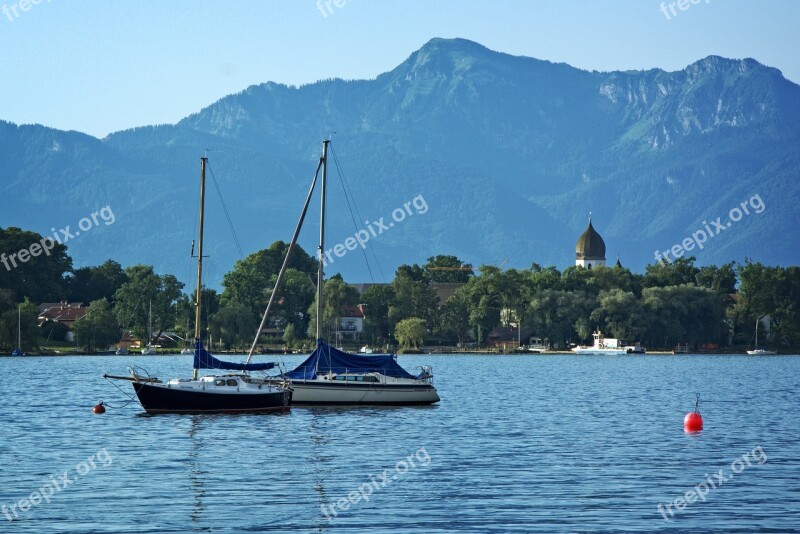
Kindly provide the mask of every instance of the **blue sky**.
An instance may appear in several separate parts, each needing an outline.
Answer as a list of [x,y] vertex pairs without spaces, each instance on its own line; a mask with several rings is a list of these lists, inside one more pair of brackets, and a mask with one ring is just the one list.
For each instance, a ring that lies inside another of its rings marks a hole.
[[710,54],[736,58],[750,57],[781,70],[787,78],[800,83],[799,31],[800,1],[682,0],[685,11],[676,3],[656,0],[557,1],[485,0],[319,0],[131,1],[117,0],[0,0],[0,119],[20,123],[39,123],[65,130],[78,130],[100,137],[114,131],[147,124],[173,123],[226,95],[267,80],[298,85],[332,77],[371,78],[396,66],[432,37],[461,37],[477,41],[494,50],[565,63],[588,70],[661,68],[674,71]]

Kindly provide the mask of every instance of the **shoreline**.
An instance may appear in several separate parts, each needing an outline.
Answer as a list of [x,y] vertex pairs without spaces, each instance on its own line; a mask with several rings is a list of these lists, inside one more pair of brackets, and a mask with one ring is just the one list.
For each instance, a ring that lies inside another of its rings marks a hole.
[[[454,356],[556,356],[568,355],[585,358],[604,356],[588,354],[581,355],[570,351],[542,351],[538,352],[526,351],[513,351],[505,352],[487,349],[450,351],[438,349],[434,350],[422,350],[411,352],[396,352],[396,356],[414,356],[431,355]],[[745,350],[725,351],[692,352],[679,354],[674,354],[670,351],[655,350],[642,353],[631,353],[618,356],[621,357],[672,356],[752,356],[756,357],[773,356],[800,356],[800,351],[794,351],[780,352],[775,355],[748,355]],[[0,358],[19,359],[34,357],[105,356],[122,358],[129,357],[156,357],[179,356],[191,356],[177,352],[164,352],[151,355],[144,355],[137,353],[131,353],[126,355],[106,354],[89,354],[81,352],[61,352],[55,353],[47,351],[27,353],[23,356],[12,356],[7,353],[1,353]],[[285,352],[271,351],[269,352],[258,352],[254,355],[263,356],[308,356],[311,352]],[[214,354],[229,356],[244,356],[248,352],[215,352]]]

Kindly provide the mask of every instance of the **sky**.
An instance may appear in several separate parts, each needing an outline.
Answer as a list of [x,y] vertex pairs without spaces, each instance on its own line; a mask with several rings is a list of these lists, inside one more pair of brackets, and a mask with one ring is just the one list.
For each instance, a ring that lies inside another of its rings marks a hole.
[[675,71],[711,54],[734,58],[750,57],[781,70],[788,79],[800,83],[800,1],[688,0],[662,2],[654,0],[505,0],[231,0],[219,1],[197,0],[0,0],[0,119],[20,124],[37,123],[63,130],[77,130],[101,138],[112,132],[143,125],[174,123],[225,96],[266,81],[299,85],[327,78],[368,79],[390,70],[433,37],[470,39],[501,52],[566,63],[582,69],[603,71],[656,68]]

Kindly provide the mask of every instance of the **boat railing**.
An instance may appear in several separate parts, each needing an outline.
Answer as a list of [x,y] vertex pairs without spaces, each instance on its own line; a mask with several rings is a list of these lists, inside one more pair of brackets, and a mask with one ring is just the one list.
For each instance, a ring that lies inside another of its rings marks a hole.
[[428,365],[424,365],[417,368],[420,369],[420,373],[416,377],[417,380],[426,383],[430,383],[433,377],[433,373],[432,366]]

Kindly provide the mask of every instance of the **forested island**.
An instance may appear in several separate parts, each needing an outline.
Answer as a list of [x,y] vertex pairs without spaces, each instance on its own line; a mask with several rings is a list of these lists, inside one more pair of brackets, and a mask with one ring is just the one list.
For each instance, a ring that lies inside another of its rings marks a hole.
[[[750,345],[757,319],[769,318],[769,343],[782,351],[800,347],[800,267],[777,267],[749,261],[697,267],[692,256],[669,263],[648,265],[642,275],[621,266],[587,269],[572,266],[562,270],[533,263],[529,269],[505,269],[487,264],[474,268],[453,256],[441,255],[429,258],[425,265],[400,265],[390,283],[354,283],[335,273],[325,281],[324,317],[328,339],[376,347],[487,346],[493,332],[504,326],[525,344],[530,334],[546,340],[556,349],[590,341],[593,330],[601,329],[607,336],[640,342],[650,348],[670,348],[681,342],[695,349],[721,350]],[[180,339],[190,339],[194,328],[194,294],[173,274],[158,274],[148,265],[123,266],[111,259],[99,266],[75,268],[65,246],[56,243],[48,254],[40,254],[10,268],[0,265],[0,349],[7,351],[16,346],[18,321],[25,350],[33,350],[69,339],[75,349],[89,352],[117,346],[123,338],[146,343],[151,321],[152,337],[164,346],[180,346]],[[243,349],[251,343],[288,246],[281,240],[237,262],[224,277],[221,290],[203,289],[203,331],[223,350]],[[313,347],[316,260],[299,247],[294,252],[273,315],[260,341],[261,345],[301,350]],[[0,251],[17,251],[43,239],[39,234],[12,227],[0,230]],[[42,316],[42,303],[81,303],[82,312],[70,325]],[[360,330],[351,333],[341,319],[351,315],[360,319]]]

